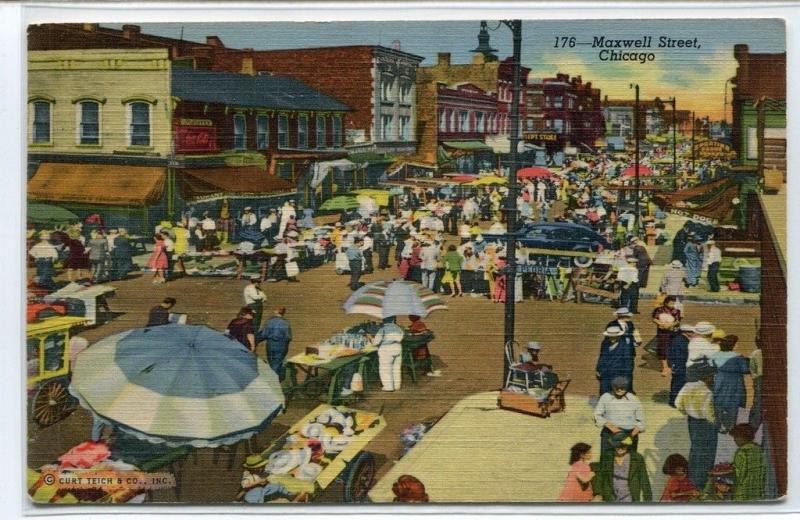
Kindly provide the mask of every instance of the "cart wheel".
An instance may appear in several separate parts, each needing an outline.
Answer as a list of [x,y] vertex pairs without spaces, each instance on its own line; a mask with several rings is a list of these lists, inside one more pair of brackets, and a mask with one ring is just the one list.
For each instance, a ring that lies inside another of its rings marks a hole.
[[355,502],[362,502],[366,501],[368,492],[371,488],[374,482],[375,472],[375,462],[374,457],[371,453],[363,452],[350,463],[344,487],[344,502],[350,503]]
[[31,415],[35,422],[41,427],[47,427],[61,420],[74,410],[73,401],[70,395],[63,380],[54,380],[46,383],[39,387],[33,398],[31,406]]

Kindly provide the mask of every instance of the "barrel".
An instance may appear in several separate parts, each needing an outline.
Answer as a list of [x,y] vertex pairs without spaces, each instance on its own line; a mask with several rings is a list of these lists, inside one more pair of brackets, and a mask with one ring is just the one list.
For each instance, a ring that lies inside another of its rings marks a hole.
[[759,293],[761,284],[761,266],[739,266],[739,276],[741,283],[741,291],[751,293]]

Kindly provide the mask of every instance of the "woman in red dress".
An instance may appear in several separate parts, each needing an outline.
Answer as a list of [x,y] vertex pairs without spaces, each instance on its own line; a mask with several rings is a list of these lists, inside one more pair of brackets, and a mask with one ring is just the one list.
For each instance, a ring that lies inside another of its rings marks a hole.
[[168,259],[163,237],[160,233],[155,235],[155,244],[154,249],[147,263],[147,267],[154,270],[154,276],[153,283],[156,284],[166,283],[165,272],[168,266]]

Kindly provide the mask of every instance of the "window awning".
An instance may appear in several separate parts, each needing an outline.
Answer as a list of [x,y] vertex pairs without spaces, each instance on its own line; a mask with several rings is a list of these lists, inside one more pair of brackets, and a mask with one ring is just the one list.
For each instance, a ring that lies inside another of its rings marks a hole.
[[231,167],[224,168],[185,169],[178,172],[178,180],[182,196],[186,200],[212,200],[218,198],[261,198],[297,192],[293,184],[262,169],[255,167]]
[[483,142],[476,140],[468,140],[464,141],[443,141],[442,145],[446,147],[458,150],[469,151],[490,151],[493,149]]
[[94,164],[52,163],[42,163],[35,174],[28,182],[28,199],[32,201],[42,201],[99,205],[122,206],[147,206],[157,204],[164,194],[166,169],[162,167]]

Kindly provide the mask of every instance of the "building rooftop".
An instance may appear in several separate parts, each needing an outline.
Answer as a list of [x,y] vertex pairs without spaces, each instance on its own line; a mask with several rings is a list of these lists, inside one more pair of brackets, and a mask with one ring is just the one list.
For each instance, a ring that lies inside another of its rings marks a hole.
[[223,72],[204,71],[191,69],[172,69],[172,94],[186,101],[217,103],[234,106],[294,110],[349,111],[350,107],[294,78],[268,75],[248,75]]

